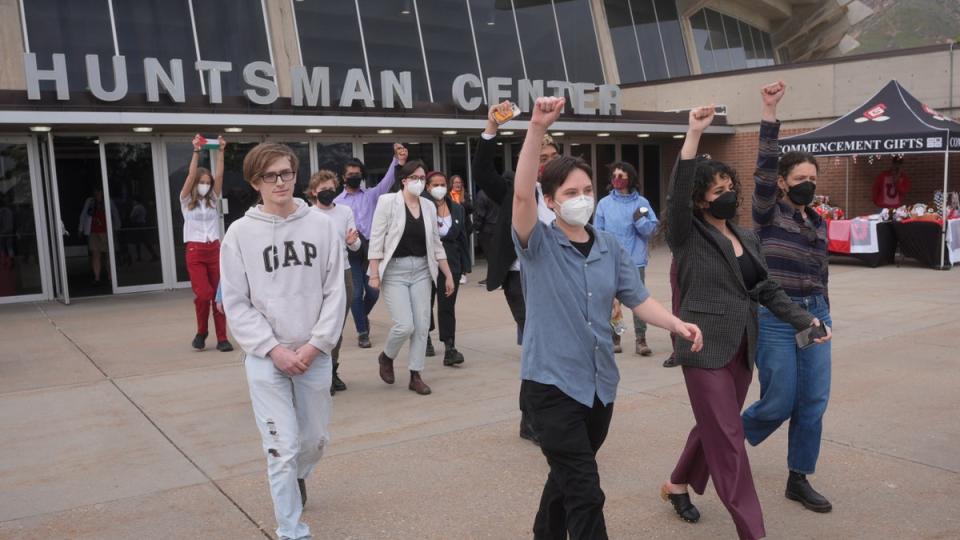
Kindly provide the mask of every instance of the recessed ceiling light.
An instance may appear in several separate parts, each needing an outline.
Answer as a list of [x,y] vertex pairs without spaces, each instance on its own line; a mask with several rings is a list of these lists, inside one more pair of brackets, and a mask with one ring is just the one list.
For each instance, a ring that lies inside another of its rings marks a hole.
[[565,133],[563,132],[554,132],[550,134],[555,137],[560,137],[565,135]]
[[510,136],[514,135],[514,131],[503,131],[499,133],[504,136]]
[[454,143],[457,145],[463,145],[467,144],[463,141],[458,141]]
[[52,128],[49,126],[32,126],[28,129],[33,132],[47,132],[51,131]]
[[153,131],[153,128],[148,126],[138,126],[140,127],[136,127],[132,128],[133,131],[139,133],[149,133]]
[[443,133],[441,134],[448,135],[456,135],[458,132],[455,130],[445,130],[441,132]]
[[596,134],[599,137],[609,137],[611,133],[607,132],[601,132]]
[[571,142],[573,143],[568,143],[572,146],[578,146],[582,143]]
[[685,138],[685,135],[683,134],[677,134],[672,137],[675,139],[681,139]]
[[243,128],[239,127],[228,127],[224,129],[225,132],[230,133],[239,133],[243,131]]
[[308,128],[304,131],[307,133],[312,134],[322,133],[322,129],[320,128]]
[[639,138],[649,138],[651,134],[647,133],[640,133],[636,135]]
[[379,134],[392,134],[394,130],[390,129],[378,129],[377,132]]
[[503,144],[502,142],[498,142],[496,143],[498,146],[502,146]]

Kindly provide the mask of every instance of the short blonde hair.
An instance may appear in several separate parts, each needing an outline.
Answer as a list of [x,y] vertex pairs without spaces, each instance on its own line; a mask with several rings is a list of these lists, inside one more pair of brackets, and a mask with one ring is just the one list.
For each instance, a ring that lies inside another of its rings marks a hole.
[[307,189],[307,193],[314,193],[316,190],[318,185],[332,180],[334,182],[335,190],[339,185],[338,176],[333,172],[329,170],[319,170],[310,177],[309,183]]
[[260,177],[272,163],[278,159],[285,157],[289,159],[292,170],[296,172],[299,166],[299,161],[296,155],[291,148],[285,145],[276,143],[261,143],[252,149],[245,157],[243,163],[243,175],[245,180],[252,185],[256,184]]

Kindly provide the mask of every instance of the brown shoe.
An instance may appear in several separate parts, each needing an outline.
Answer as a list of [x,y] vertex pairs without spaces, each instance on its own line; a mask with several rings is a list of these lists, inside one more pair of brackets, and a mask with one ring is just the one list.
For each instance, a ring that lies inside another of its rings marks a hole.
[[394,384],[395,378],[393,367],[393,359],[389,358],[382,352],[378,358],[379,364],[379,371],[381,379],[388,384]]
[[431,389],[422,379],[419,372],[410,370],[410,382],[408,388],[420,395],[427,395],[431,394]]
[[645,336],[639,336],[636,342],[635,354],[643,356],[652,356],[652,350],[648,346],[645,339]]
[[614,353],[622,353],[621,339],[620,335],[615,333],[613,336]]

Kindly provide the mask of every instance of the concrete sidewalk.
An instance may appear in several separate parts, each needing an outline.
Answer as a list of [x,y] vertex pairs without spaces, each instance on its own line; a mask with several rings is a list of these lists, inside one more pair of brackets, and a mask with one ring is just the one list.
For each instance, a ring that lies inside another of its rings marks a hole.
[[[195,323],[189,290],[77,301],[69,307],[54,303],[0,306],[0,539],[272,538],[275,527],[262,454],[238,354],[190,350]],[[400,383],[387,387],[378,379],[376,358],[390,322],[383,304],[373,314],[373,350],[358,350],[352,322],[347,325],[341,373],[350,390],[336,396],[330,451],[308,482],[310,498],[304,515],[317,538],[402,539],[528,538],[548,466],[537,448],[517,437],[518,358],[514,326],[501,292],[489,293],[475,283],[484,275],[481,267],[462,288],[458,306],[458,346],[467,358],[462,368],[443,368],[440,356],[430,359],[424,376],[434,395],[418,397]],[[868,268],[833,264],[830,287],[835,326],[833,386],[816,486],[835,502],[832,514],[817,515],[784,498],[786,428],[749,452],[770,538],[798,539],[853,538],[960,538],[960,270],[941,272],[915,267]],[[658,486],[669,474],[693,421],[680,370],[659,367],[668,351],[668,334],[654,329],[648,337],[656,355],[646,360],[628,352],[618,356],[623,378],[609,438],[598,456],[611,538],[736,538],[733,524],[712,490],[694,499],[704,517],[697,525],[682,523],[658,496]],[[669,303],[668,253],[655,251],[647,279],[655,298]],[[401,374],[407,359],[404,351],[398,361]],[[759,395],[755,382],[748,402]]]

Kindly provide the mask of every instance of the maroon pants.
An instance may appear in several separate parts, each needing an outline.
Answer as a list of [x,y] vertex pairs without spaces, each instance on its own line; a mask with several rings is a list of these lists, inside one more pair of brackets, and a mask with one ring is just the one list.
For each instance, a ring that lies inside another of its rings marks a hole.
[[212,308],[217,341],[227,341],[226,321],[225,316],[216,310],[214,303],[216,293],[220,278],[219,265],[220,244],[218,240],[210,243],[186,242],[186,262],[192,289],[195,295],[195,308],[197,320],[197,333],[206,335],[208,331],[208,319]]
[[757,539],[765,536],[761,507],[755,489],[744,441],[744,432],[740,413],[752,378],[747,363],[747,341],[745,337],[731,361],[721,369],[705,369],[683,366],[683,373],[696,424],[690,433],[685,447],[671,476],[671,482],[675,484],[689,484],[699,495],[704,492],[708,478],[712,477],[714,486],[718,496],[731,515],[741,539]]

